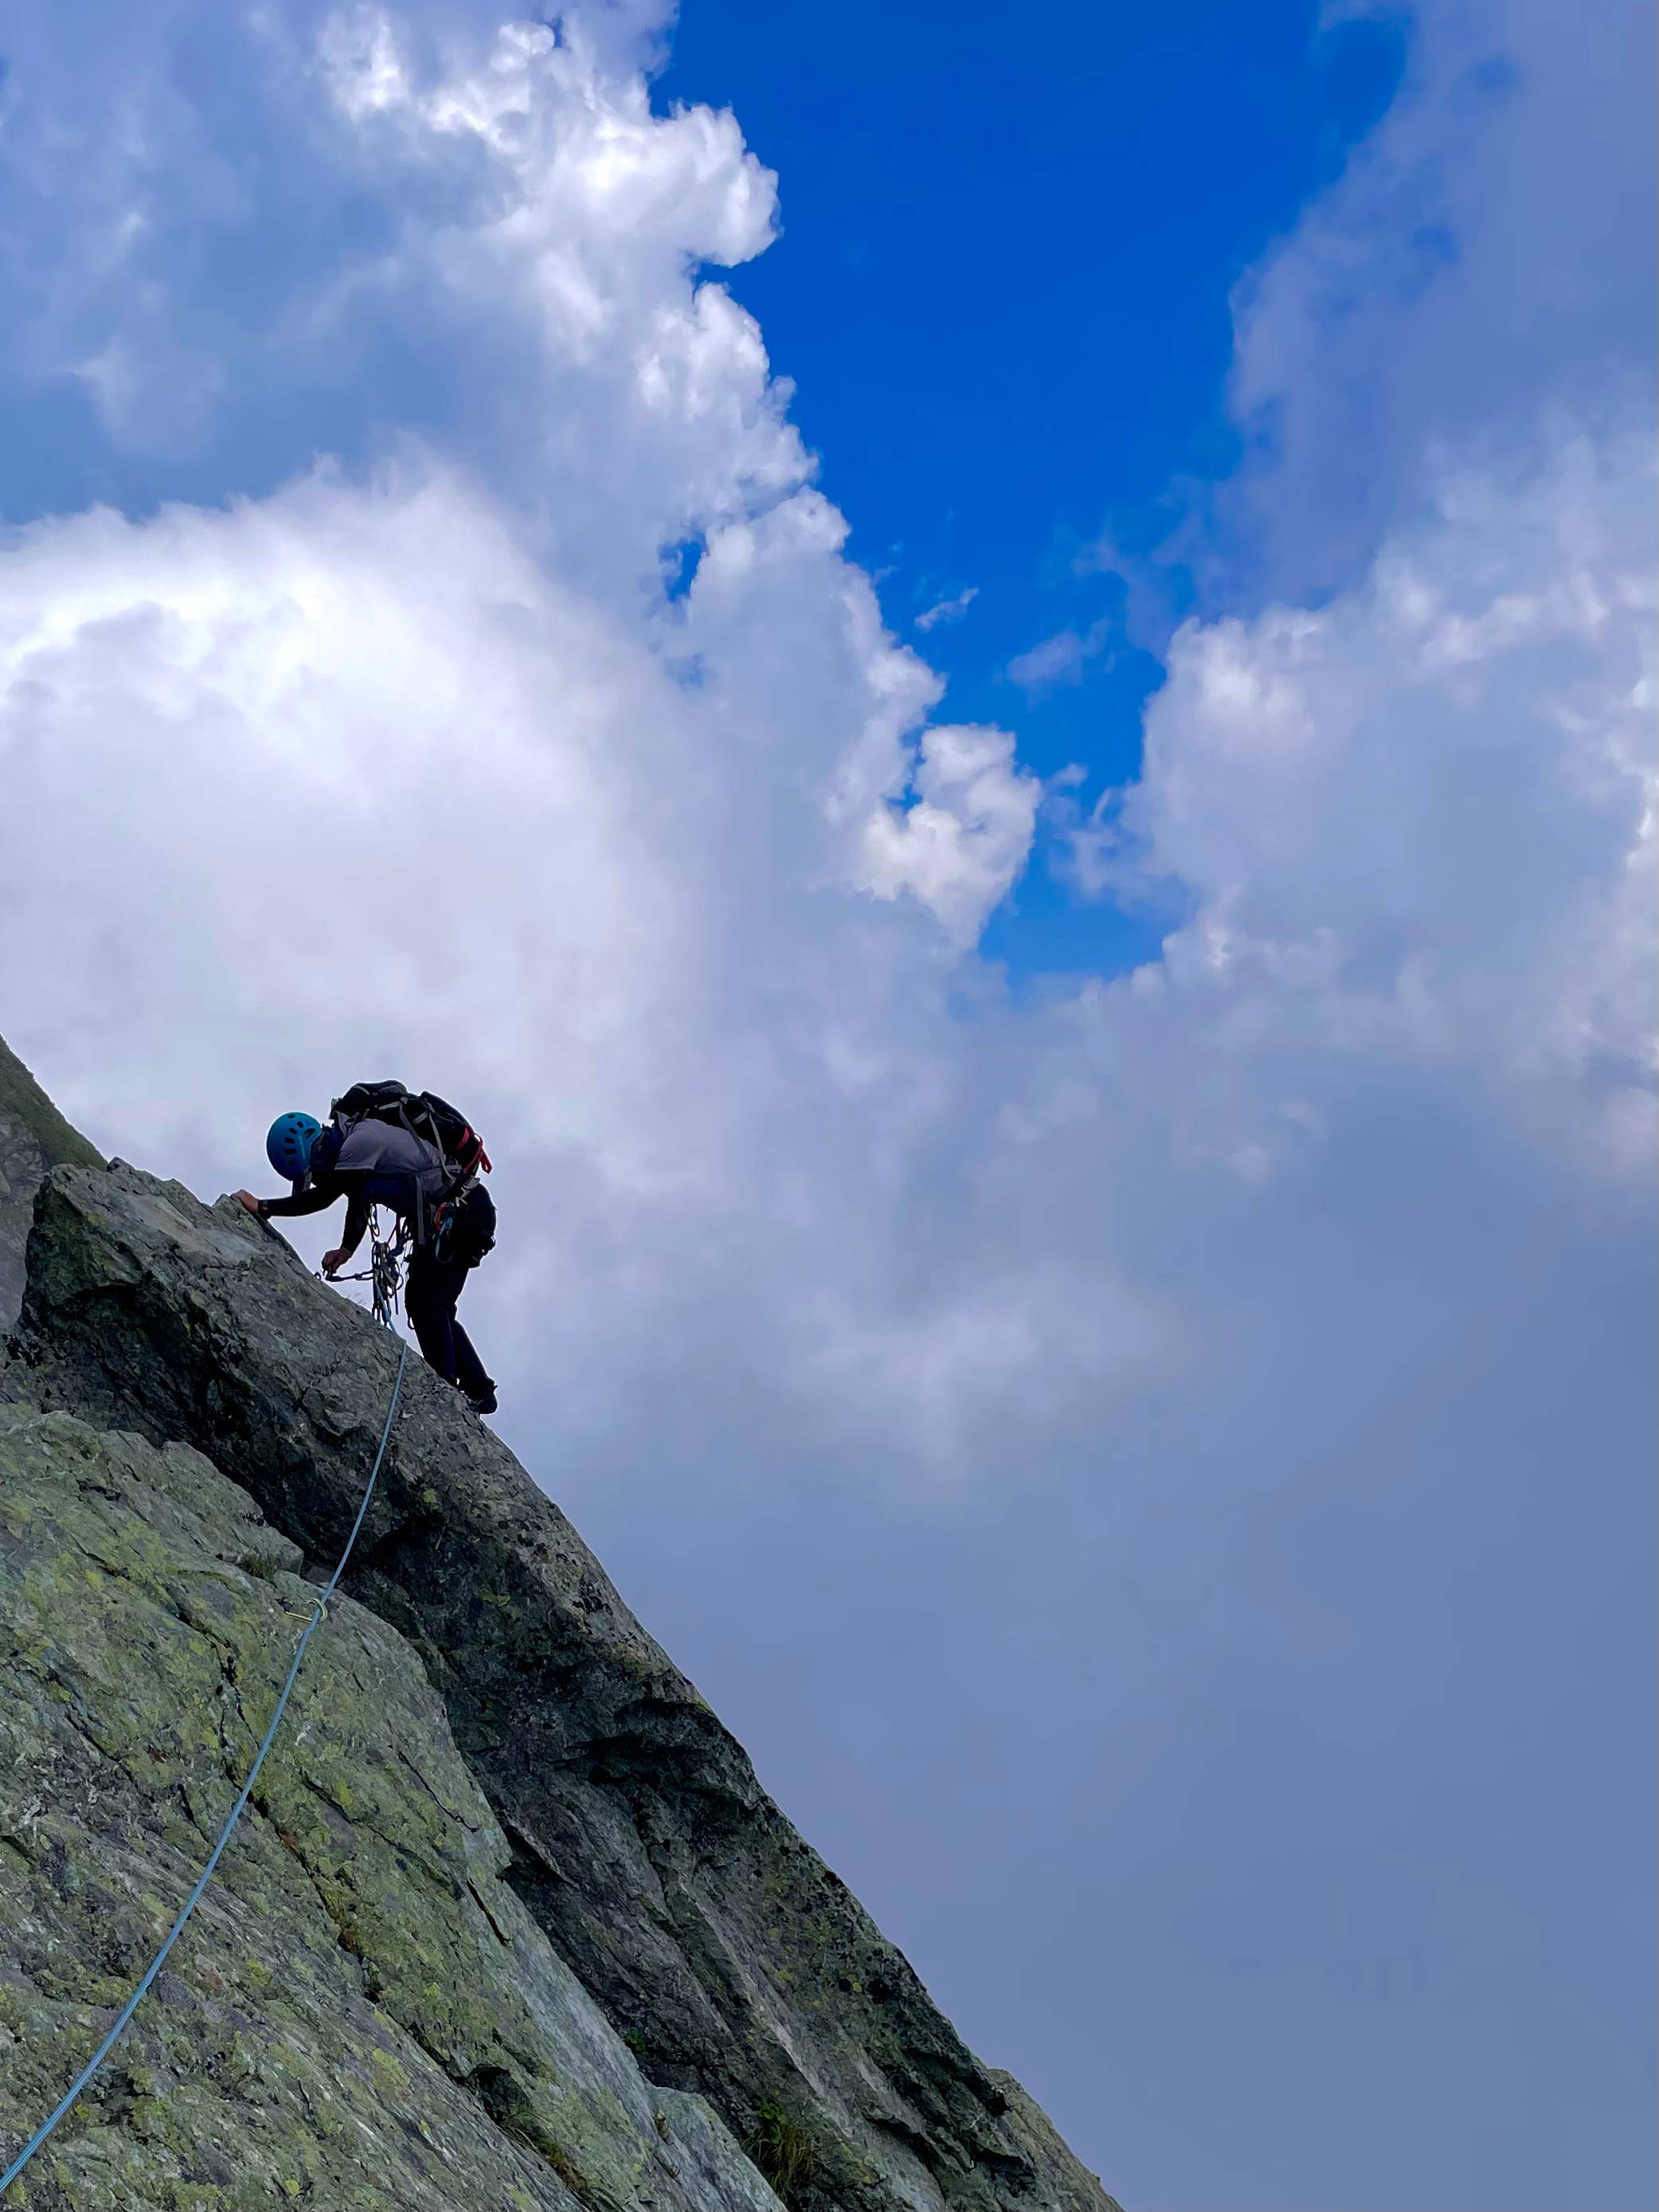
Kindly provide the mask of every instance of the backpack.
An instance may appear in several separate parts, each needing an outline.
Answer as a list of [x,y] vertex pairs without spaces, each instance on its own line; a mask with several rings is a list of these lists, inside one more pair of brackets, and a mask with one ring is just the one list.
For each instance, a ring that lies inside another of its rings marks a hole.
[[401,1126],[435,1146],[450,1172],[452,1190],[480,1170],[489,1174],[492,1165],[481,1139],[463,1115],[437,1095],[428,1091],[412,1093],[399,1081],[356,1083],[331,1105],[331,1117],[344,1132],[369,1117]]

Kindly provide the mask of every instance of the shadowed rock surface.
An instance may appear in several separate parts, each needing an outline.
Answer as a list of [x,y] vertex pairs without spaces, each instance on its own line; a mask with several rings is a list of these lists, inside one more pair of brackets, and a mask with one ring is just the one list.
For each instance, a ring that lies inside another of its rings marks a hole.
[[[268,2204],[744,2209],[786,2203],[803,2212],[1109,2212],[1110,2203],[1019,2087],[969,2052],[897,1952],[761,1790],[743,1750],[629,1612],[566,1519],[457,1397],[412,1358],[380,1486],[339,1602],[314,1643],[249,1828],[128,2037],[63,2135],[68,2194],[19,2200],[80,2207]],[[36,1194],[23,1301],[0,1407],[0,1632],[10,1639],[0,1767],[0,2142],[20,2138],[89,2049],[184,1895],[251,1759],[301,1626],[350,1527],[392,1389],[398,1346],[231,1202],[208,1209],[181,1187],[34,1139]],[[122,2087],[131,2068],[164,2089]]]

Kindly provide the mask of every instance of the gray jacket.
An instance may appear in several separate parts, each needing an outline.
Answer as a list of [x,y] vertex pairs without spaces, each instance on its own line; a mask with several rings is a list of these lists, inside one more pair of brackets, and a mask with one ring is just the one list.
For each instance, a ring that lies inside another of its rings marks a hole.
[[431,1206],[443,1189],[449,1176],[439,1149],[404,1127],[367,1117],[347,1133],[333,1166],[336,1176],[362,1178],[356,1186],[366,1200],[412,1213],[416,1192],[426,1208]]

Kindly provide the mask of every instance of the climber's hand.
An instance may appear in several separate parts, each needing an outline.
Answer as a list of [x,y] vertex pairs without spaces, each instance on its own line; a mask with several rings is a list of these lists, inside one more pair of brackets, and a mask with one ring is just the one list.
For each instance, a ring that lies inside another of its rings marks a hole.
[[235,1199],[251,1213],[258,1217],[260,1201],[254,1194],[244,1188],[234,1193]]
[[349,1250],[344,1248],[339,1248],[324,1254],[321,1265],[325,1275],[331,1278],[343,1266],[351,1255]]

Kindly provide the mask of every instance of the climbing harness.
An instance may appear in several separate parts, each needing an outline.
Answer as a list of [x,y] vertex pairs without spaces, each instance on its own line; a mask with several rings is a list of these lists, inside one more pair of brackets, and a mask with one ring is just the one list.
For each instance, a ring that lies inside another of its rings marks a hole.
[[[310,1639],[322,1620],[348,1564],[375,1490],[398,1407],[408,1357],[408,1341],[402,1341],[394,1385],[377,1452],[351,1530],[330,1580],[314,1602],[313,1614],[301,1635],[273,1716],[244,1784],[198,1881],[163,1942],[97,2050],[54,2109],[0,2178],[0,2196],[7,2191],[74,2106],[128,2024],[202,1897],[253,1789],[282,1721]],[[377,1295],[376,1319],[381,1318]]]

